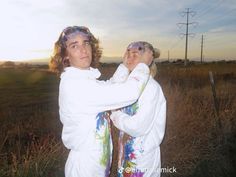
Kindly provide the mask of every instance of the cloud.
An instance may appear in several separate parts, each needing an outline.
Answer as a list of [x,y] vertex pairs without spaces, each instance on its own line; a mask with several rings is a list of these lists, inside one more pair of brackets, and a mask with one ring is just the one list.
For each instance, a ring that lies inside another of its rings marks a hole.
[[210,33],[220,33],[224,31],[225,29],[223,27],[219,27],[219,28],[210,29],[209,32]]
[[180,22],[186,23],[186,17],[179,15],[188,7],[197,13],[194,17],[190,16],[190,22],[196,21],[200,24],[195,28],[190,27],[190,32],[198,34],[228,33],[235,36],[236,4],[235,0],[211,0],[207,1],[203,0],[196,1],[182,0],[178,1],[174,0],[101,0],[56,0],[54,1],[40,0],[29,1],[25,0],[10,0],[0,2],[0,17],[1,23],[0,34],[1,38],[0,43],[1,50],[6,52],[23,50],[36,51],[50,50],[61,32],[66,26],[73,25],[81,25],[88,26],[92,32],[100,39],[104,50],[104,55],[113,56],[121,56],[126,47],[131,41],[140,40],[146,40],[166,50],[170,48],[174,50],[179,50],[182,46],[183,41],[180,40],[178,35],[185,32],[185,26],[178,28],[176,24]]

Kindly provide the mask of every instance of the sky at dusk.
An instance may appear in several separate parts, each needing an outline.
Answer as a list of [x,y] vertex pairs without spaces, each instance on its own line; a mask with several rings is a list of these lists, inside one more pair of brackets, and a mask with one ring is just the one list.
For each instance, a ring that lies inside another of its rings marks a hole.
[[[201,38],[203,34],[203,55],[206,60],[215,59],[222,59],[229,60],[236,59],[236,0],[129,0],[26,0],[9,0],[0,2],[0,38],[0,60],[11,60],[15,61],[44,58],[49,58],[52,53],[53,45],[60,33],[65,27],[77,25],[89,27],[90,31],[100,40],[103,51],[103,58],[107,57],[116,59],[122,56],[127,46],[130,42],[142,40],[149,42],[155,47],[160,49],[162,59],[168,58],[168,50],[170,59],[184,58],[186,25],[180,23],[186,23],[186,8],[190,8],[189,24],[189,34],[188,59],[198,60],[200,58]],[[106,62],[107,60],[101,60]]]

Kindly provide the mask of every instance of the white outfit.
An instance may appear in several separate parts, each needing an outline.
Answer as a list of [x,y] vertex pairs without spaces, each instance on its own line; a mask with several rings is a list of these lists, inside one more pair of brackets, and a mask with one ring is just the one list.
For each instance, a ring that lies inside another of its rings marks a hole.
[[144,64],[139,64],[134,70],[128,78],[127,82],[123,83],[110,83],[120,77],[123,74],[128,75],[128,69],[121,65],[111,81],[111,82],[107,83],[103,81],[98,81],[97,78],[100,77],[100,72],[96,69],[90,68],[90,70],[81,70],[77,68],[71,67],[66,68],[61,77],[59,92],[59,107],[60,119],[63,125],[62,138],[64,144],[70,151],[65,168],[65,177],[103,177],[108,175],[111,160],[110,158],[112,149],[111,145],[109,129],[108,130],[109,123],[104,119],[102,115],[98,113],[108,110],[116,109],[131,104],[137,100],[140,95],[142,90],[148,79],[149,75],[149,68]]
[[[160,157],[160,145],[164,136],[166,120],[166,101],[161,88],[159,84],[151,76],[143,92],[137,102],[133,104],[118,111],[114,111],[111,115],[111,119],[116,127],[121,130],[119,140],[119,147],[118,170],[118,176],[121,177],[125,176],[136,177],[159,177],[161,164]],[[128,140],[124,140],[124,133],[128,134],[129,136]]]

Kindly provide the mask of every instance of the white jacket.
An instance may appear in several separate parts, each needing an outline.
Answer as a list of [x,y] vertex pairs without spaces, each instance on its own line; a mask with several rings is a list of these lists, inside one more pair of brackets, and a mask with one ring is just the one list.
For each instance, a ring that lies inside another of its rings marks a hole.
[[[119,111],[116,111],[111,114],[111,118],[114,124],[117,128],[121,130],[119,138],[119,147],[118,170],[118,176],[122,177],[126,174],[143,177],[156,177],[160,176],[160,169],[161,165],[160,156],[160,145],[164,136],[166,120],[166,101],[161,88],[159,84],[151,76],[143,92],[137,102],[127,107],[123,108]],[[124,140],[124,132],[130,136],[128,140]]]
[[[64,73],[62,73],[61,78],[59,92],[59,107],[60,119],[63,125],[62,138],[64,144],[70,151],[65,168],[65,173],[66,177],[103,177],[109,173],[111,150],[110,144],[111,144],[109,131],[107,130],[109,125],[107,121],[98,113],[108,110],[115,109],[131,104],[137,100],[148,79],[149,71],[148,67],[144,64],[139,64],[130,75],[126,83],[106,83],[102,81],[98,81],[97,78],[100,77],[100,72],[96,69],[90,68],[90,70],[81,70],[77,68],[71,67],[66,68]],[[127,75],[128,71],[123,67],[121,65],[112,80],[119,78],[122,73]]]

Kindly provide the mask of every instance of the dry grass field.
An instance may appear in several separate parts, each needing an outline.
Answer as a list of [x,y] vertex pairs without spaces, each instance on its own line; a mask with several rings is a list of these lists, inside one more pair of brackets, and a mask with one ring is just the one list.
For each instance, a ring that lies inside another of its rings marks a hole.
[[[162,168],[168,168],[175,167],[177,172],[173,173],[168,172],[162,173],[163,177],[175,176],[188,177],[203,177],[214,176],[225,177],[236,176],[236,67],[236,62],[217,62],[219,63],[190,64],[187,68],[180,64],[172,63],[158,63],[158,73],[156,78],[162,87],[167,101],[167,121],[165,137],[161,146],[162,162]],[[4,68],[0,68],[0,169],[0,177],[64,177],[63,170],[68,151],[63,146],[60,139],[61,129],[61,124],[58,117],[58,105],[57,101],[59,78],[55,75],[44,70],[30,68],[26,69],[14,68],[16,69]],[[215,80],[216,98],[219,105],[219,115],[217,116],[214,109],[214,102],[209,77],[209,71],[212,71]],[[112,75],[117,66],[114,64],[104,64],[100,66],[102,74],[102,79],[107,79]],[[116,159],[117,149],[114,145],[114,159],[112,167],[111,177],[116,177]],[[117,130],[113,128],[113,133],[114,143],[117,143]],[[221,126],[218,125],[220,120]]]

